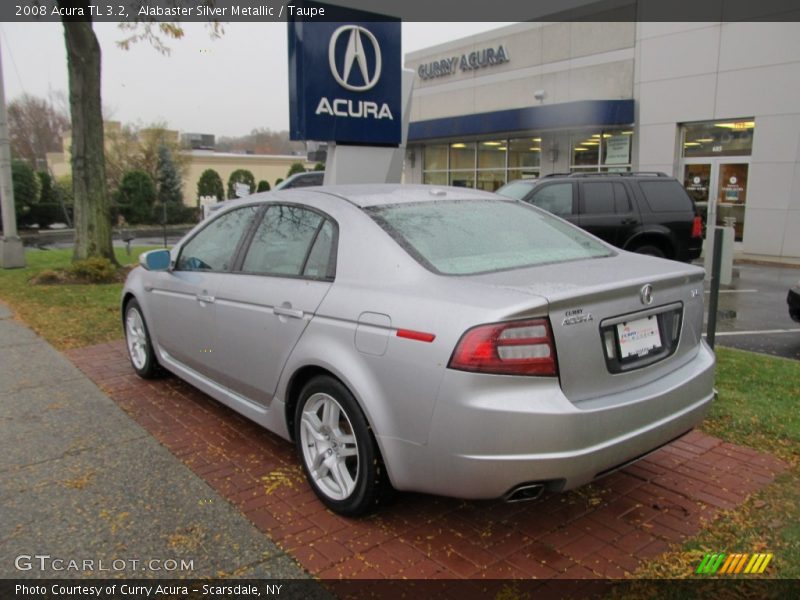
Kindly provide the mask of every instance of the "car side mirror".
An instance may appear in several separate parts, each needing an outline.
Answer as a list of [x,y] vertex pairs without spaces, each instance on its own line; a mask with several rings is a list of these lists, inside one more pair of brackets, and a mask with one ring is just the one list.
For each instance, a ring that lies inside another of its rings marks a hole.
[[139,258],[140,265],[147,270],[154,271],[164,271],[169,269],[171,262],[171,255],[169,250],[163,249],[158,249],[142,253]]

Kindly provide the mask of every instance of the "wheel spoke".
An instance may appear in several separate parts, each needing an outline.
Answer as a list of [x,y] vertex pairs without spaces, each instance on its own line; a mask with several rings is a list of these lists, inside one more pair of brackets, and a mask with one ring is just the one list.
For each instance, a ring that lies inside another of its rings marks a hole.
[[302,425],[313,439],[319,442],[325,442],[325,437],[321,430],[322,428],[322,424],[314,413],[304,412],[302,420]]
[[351,446],[341,447],[338,453],[340,457],[344,457],[357,456],[358,452],[357,447],[354,445]]
[[332,431],[338,429],[340,414],[340,408],[338,404],[330,398],[324,402],[323,409],[322,423]]
[[[326,456],[324,452],[317,451],[316,455],[313,457],[313,461],[311,467],[312,472],[317,474],[318,477],[324,477],[329,469],[325,461]],[[320,472],[321,467],[325,466],[326,472]]]
[[337,460],[331,470],[331,475],[336,483],[339,487],[341,492],[344,497],[348,496],[352,491],[354,487],[354,482],[343,460]]

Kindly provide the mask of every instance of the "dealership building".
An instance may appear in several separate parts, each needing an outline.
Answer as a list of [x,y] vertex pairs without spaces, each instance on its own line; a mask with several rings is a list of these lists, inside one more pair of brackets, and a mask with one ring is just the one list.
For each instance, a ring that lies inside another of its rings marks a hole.
[[682,182],[710,224],[734,226],[736,253],[792,261],[800,259],[800,22],[762,22],[716,23],[563,22],[559,23],[521,23],[407,54],[404,65],[416,73],[404,181],[473,187],[492,191],[510,180],[545,176],[550,173],[652,171],[671,174]]

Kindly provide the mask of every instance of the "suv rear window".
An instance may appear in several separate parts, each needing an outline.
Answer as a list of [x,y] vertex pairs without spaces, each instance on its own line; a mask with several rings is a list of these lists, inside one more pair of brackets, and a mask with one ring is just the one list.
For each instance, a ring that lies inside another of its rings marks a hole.
[[640,181],[639,184],[645,196],[648,205],[652,212],[693,211],[692,201],[681,184],[677,180],[671,179],[659,181]]
[[521,200],[531,192],[533,186],[532,184],[533,180],[529,181],[514,181],[507,184],[498,189],[496,193],[515,200]]
[[434,272],[449,275],[468,275],[583,259],[611,256],[612,251],[571,225],[519,202],[470,200],[415,203],[372,207],[366,211],[421,264]]

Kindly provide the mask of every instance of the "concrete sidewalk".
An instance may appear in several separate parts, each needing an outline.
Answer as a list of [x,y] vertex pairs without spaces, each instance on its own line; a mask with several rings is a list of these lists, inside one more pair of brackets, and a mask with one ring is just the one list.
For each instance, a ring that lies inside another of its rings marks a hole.
[[[112,400],[60,353],[11,316],[10,311],[0,303],[0,525],[0,578],[35,577],[191,577],[306,578],[307,574],[239,512],[122,411]],[[50,558],[38,559],[34,556],[47,554]]]

